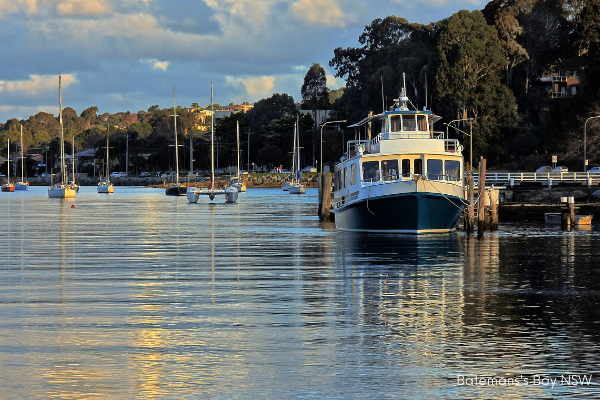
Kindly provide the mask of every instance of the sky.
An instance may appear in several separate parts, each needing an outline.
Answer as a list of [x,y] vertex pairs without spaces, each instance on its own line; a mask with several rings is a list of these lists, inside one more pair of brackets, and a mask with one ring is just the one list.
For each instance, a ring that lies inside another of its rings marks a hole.
[[424,24],[446,18],[461,9],[482,9],[488,1],[464,0],[0,0],[0,124],[12,118],[23,119],[42,111],[58,115],[58,74],[62,75],[63,107],[72,107],[79,114],[89,106],[98,106],[98,114],[145,110],[154,105],[164,108],[173,106],[173,87],[178,106],[190,106],[193,102],[205,107],[211,100],[211,81],[214,81],[214,102],[223,105],[247,101],[252,103],[278,93],[286,93],[299,103],[301,87],[307,71],[314,62],[326,68],[328,88],[336,89],[345,85],[344,79],[334,77],[335,70],[328,65],[335,48],[359,47],[358,38],[374,19],[393,15]]

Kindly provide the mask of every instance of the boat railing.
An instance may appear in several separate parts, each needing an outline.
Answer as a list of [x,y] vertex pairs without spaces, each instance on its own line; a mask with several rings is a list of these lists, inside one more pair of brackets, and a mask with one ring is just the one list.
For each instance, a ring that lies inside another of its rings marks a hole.
[[[547,173],[525,172],[491,173],[487,171],[486,176],[486,183],[495,184],[510,185],[524,183],[532,183],[536,182],[548,185],[554,185],[560,182],[574,182],[588,185],[600,183],[600,174],[587,172],[554,172]],[[474,181],[478,184],[479,174],[473,172]]]
[[449,152],[451,153],[458,152],[460,148],[460,145],[457,139],[444,139],[444,148],[445,152]]
[[346,151],[347,159],[356,156],[359,152],[364,153],[370,153],[372,148],[371,143],[373,141],[365,140],[351,140],[347,142],[347,153]]

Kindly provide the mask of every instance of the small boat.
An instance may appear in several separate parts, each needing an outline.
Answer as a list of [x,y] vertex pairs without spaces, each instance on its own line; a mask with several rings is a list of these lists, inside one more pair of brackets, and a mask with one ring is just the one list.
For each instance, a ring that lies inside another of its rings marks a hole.
[[234,186],[230,185],[224,189],[215,188],[214,148],[214,115],[213,92],[213,83],[211,80],[211,108],[212,112],[211,123],[211,167],[210,188],[187,187],[186,196],[189,203],[197,203],[200,195],[207,195],[211,201],[218,195],[224,195],[226,203],[236,203],[239,195],[238,189]]
[[282,186],[282,190],[285,191],[289,191],[289,189],[291,186],[292,185],[290,181],[285,181]]
[[76,196],[76,191],[68,182],[68,174],[66,169],[65,160],[64,135],[62,115],[62,105],[61,82],[61,77],[59,74],[59,112],[60,134],[60,165],[61,167],[60,182],[55,184],[53,181],[54,175],[51,176],[52,181],[51,186],[48,190],[48,196],[51,198],[72,198]]
[[293,164],[292,171],[295,176],[292,181],[288,189],[288,194],[306,194],[306,187],[302,184],[301,180],[300,159],[300,153],[299,130],[299,125],[297,121],[294,130],[294,159]]
[[176,184],[166,188],[165,193],[168,196],[184,196],[187,192],[187,188],[181,186],[179,178],[179,170],[178,151],[178,147],[177,128],[176,119],[178,116],[176,113],[176,105],[175,86],[173,89],[174,105],[173,109],[174,125],[175,149],[176,175]]
[[114,187],[110,179],[109,155],[109,133],[110,123],[107,119],[107,124],[106,147],[106,165],[105,178],[100,177],[97,189],[97,193],[105,193],[107,194],[114,193]]
[[20,181],[16,182],[14,186],[15,190],[27,190],[29,186],[29,182],[28,181],[24,179],[24,161],[25,159],[23,149],[23,128],[21,124],[20,140],[21,158],[20,156],[21,162],[21,177]]
[[392,109],[381,114],[368,117],[349,127],[359,127],[370,123],[381,130],[372,140],[370,130],[365,140],[351,140],[347,142],[345,152],[340,162],[335,165],[333,207],[337,229],[345,231],[418,234],[454,232],[463,209],[468,202],[465,197],[463,178],[463,162],[462,147],[457,140],[445,138],[444,132],[433,132],[433,123],[441,119],[430,111],[408,110],[406,91],[403,87],[400,99],[396,99]]
[[9,152],[10,146],[10,138],[6,141],[8,142],[7,153],[7,182],[1,186],[1,191],[4,192],[14,192],[15,190],[15,186],[10,181],[10,156]]

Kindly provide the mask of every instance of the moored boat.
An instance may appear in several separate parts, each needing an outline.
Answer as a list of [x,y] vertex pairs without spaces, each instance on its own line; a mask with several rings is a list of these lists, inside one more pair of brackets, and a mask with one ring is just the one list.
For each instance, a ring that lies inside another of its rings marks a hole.
[[14,188],[16,190],[27,190],[29,186],[29,182],[25,179],[24,178],[24,163],[25,159],[23,149],[23,128],[21,124],[20,131],[20,145],[21,157],[20,155],[21,163],[21,179],[15,183]]
[[62,106],[61,83],[61,77],[59,74],[59,112],[60,134],[60,158],[61,174],[60,182],[56,183],[52,182],[51,186],[48,190],[48,196],[51,198],[72,198],[76,196],[76,191],[68,182],[68,174],[66,169],[65,160],[64,139],[64,135],[62,115]]
[[6,183],[1,186],[1,191],[4,192],[14,192],[15,190],[15,186],[10,181],[10,141],[8,138],[7,143],[8,143],[7,150],[7,175],[6,179],[7,179]]
[[464,192],[462,147],[457,140],[446,138],[443,132],[433,132],[433,123],[441,119],[430,111],[408,110],[408,99],[403,88],[401,98],[397,99],[392,110],[367,118],[349,127],[359,127],[369,123],[380,126],[380,132],[372,139],[348,141],[342,161],[335,166],[333,210],[336,226],[339,230],[419,234],[451,232],[455,230],[460,214],[467,203]]

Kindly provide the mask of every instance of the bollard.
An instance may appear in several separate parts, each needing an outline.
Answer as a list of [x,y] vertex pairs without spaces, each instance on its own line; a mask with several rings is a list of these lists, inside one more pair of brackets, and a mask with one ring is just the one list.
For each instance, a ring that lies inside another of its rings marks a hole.
[[571,229],[574,229],[575,225],[575,206],[574,197],[569,197],[568,200],[569,220],[569,221],[571,225]]
[[485,210],[486,194],[485,195],[486,160],[481,156],[479,166],[479,177],[478,188],[479,192],[478,217],[478,238],[484,238],[484,231],[486,228],[486,214]]
[[569,221],[568,210],[564,209],[562,210],[561,211],[561,230],[566,231],[569,229]]
[[320,185],[321,192],[320,201],[321,206],[319,215],[321,221],[327,221],[331,220],[330,210],[331,202],[332,175],[331,173],[330,173],[326,173],[321,177],[322,185]]

